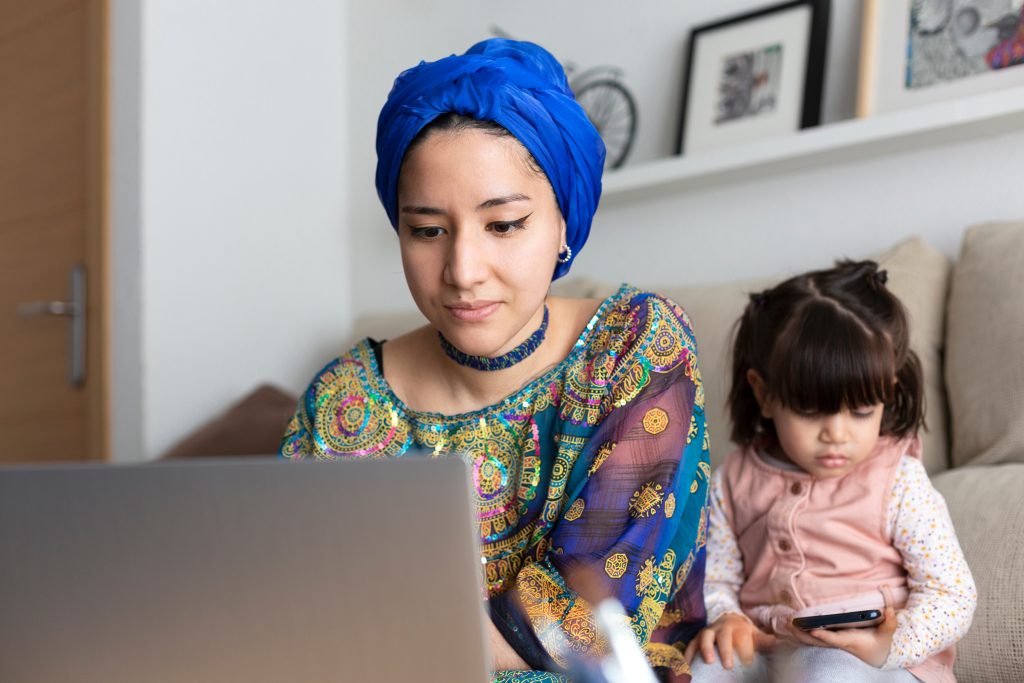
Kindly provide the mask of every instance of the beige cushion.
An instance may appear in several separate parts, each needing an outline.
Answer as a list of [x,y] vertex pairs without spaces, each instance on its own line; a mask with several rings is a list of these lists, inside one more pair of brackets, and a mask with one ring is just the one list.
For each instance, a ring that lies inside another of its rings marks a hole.
[[936,487],[945,497],[962,547],[978,588],[979,602],[970,631],[957,647],[956,675],[960,683],[1020,683],[1024,678],[1024,508],[1021,504],[1021,493],[1024,489],[1024,464],[1005,464],[996,466],[974,466],[958,468],[939,474],[933,480]]
[[952,457],[954,465],[1024,462],[1024,299],[1024,223],[978,225],[967,231],[953,276],[950,295],[946,374],[952,420]]
[[[906,306],[911,320],[911,345],[920,357],[925,375],[928,430],[923,433],[924,463],[930,473],[948,468],[948,447],[941,365],[943,318],[950,265],[944,254],[917,237],[913,237],[874,257],[889,274],[888,285]],[[731,368],[731,345],[733,328],[748,300],[749,293],[762,290],[775,284],[780,278],[750,280],[714,286],[685,287],[667,286],[653,288],[678,302],[691,316],[698,342],[700,366],[704,377],[713,464],[718,465],[734,447],[729,440],[731,425],[726,408]]]

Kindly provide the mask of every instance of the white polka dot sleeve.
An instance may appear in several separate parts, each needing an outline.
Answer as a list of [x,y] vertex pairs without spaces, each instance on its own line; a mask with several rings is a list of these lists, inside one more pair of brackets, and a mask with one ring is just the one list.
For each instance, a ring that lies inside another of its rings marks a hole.
[[707,549],[704,589],[704,599],[708,622],[712,623],[723,614],[729,612],[742,614],[738,596],[744,580],[742,557],[735,534],[729,524],[724,509],[724,495],[722,479],[719,471],[715,471],[712,476],[710,495],[710,508],[708,526]]
[[902,556],[910,593],[906,606],[897,612],[897,627],[884,669],[905,668],[916,665],[960,640],[968,631],[977,602],[976,587],[960,546],[943,497],[932,485],[924,467],[918,459],[904,455],[897,471],[887,510],[887,517],[894,546]]

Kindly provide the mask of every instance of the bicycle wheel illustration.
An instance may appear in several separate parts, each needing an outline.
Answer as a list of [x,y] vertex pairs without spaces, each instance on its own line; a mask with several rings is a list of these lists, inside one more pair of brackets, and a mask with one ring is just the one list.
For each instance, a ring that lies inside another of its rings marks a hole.
[[575,89],[576,100],[583,108],[598,131],[606,147],[606,167],[615,169],[622,166],[628,156],[634,140],[637,124],[637,111],[634,98],[626,88],[614,79],[602,78],[588,81]]

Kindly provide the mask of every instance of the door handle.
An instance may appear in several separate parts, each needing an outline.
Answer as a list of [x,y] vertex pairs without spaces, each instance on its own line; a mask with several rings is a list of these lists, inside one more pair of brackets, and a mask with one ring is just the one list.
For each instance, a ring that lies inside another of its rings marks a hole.
[[71,324],[69,338],[69,362],[68,381],[72,387],[81,387],[85,381],[86,359],[86,300],[87,284],[85,266],[77,263],[72,269],[70,276],[70,301],[46,301],[28,302],[17,305],[18,315],[25,317],[48,316],[69,317]]

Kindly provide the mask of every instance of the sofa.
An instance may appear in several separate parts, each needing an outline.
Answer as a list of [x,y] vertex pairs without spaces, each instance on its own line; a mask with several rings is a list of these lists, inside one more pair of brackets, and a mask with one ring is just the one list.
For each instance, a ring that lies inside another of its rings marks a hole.
[[[908,238],[881,254],[869,255],[889,272],[888,286],[903,300],[912,321],[911,344],[921,358],[926,381],[927,429],[923,435],[924,463],[947,504],[978,587],[979,599],[971,631],[958,647],[956,673],[961,683],[1024,683],[1024,223],[990,223],[966,230],[959,256],[954,262],[921,238]],[[708,286],[692,286],[644,281],[641,274],[631,284],[659,292],[679,302],[691,317],[698,342],[700,367],[704,377],[713,464],[719,463],[732,448],[727,437],[731,430],[725,407],[729,369],[729,349],[732,330],[751,292],[763,290],[789,274]],[[295,403],[295,396],[264,386],[171,450],[173,456],[272,452]],[[356,323],[355,337],[390,338],[423,323],[416,313],[369,316]],[[621,284],[578,278],[556,283],[552,292],[558,295],[604,298]],[[253,443],[253,425],[269,426],[261,443]]]

